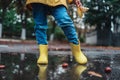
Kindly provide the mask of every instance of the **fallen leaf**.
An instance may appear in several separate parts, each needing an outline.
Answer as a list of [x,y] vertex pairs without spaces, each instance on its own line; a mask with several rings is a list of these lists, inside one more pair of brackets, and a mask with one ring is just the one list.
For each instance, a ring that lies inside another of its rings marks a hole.
[[88,71],[88,74],[91,75],[102,78],[102,75],[93,71]]

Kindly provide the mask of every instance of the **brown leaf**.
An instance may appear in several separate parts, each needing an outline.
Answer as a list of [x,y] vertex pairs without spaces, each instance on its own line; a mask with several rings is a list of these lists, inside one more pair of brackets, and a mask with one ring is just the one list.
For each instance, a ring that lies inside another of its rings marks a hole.
[[102,78],[102,75],[93,71],[88,71],[88,74],[91,75]]

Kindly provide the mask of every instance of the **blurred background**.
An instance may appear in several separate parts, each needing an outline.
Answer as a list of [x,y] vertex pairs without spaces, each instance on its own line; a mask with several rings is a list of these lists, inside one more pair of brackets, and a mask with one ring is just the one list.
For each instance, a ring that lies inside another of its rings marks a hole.
[[[82,19],[78,16],[76,6],[73,4],[69,4],[68,7],[68,12],[74,22],[79,38],[81,42],[87,44],[91,45],[108,46],[120,46],[120,0],[82,0],[83,5],[90,8],[88,12],[84,14],[84,16]],[[32,12],[26,9],[25,4],[25,0],[0,0],[0,39],[8,39],[27,40],[35,40],[34,26],[34,22],[32,16]],[[67,40],[63,32],[56,24],[53,17],[52,16],[48,16],[48,25],[49,27],[47,32],[48,36],[48,41],[55,41],[53,40],[65,41]]]
[[[88,12],[84,14],[83,18],[78,17],[76,6],[73,4],[68,4],[68,12],[74,23],[78,34],[79,40],[81,41],[82,45],[82,50],[87,56],[89,60],[88,64],[85,66],[80,65],[76,65],[74,59],[70,54],[70,47],[67,43],[66,45],[67,40],[63,32],[56,23],[53,17],[49,15],[47,20],[49,26],[47,32],[49,44],[50,44],[49,49],[49,64],[48,68],[43,66],[37,67],[36,62],[38,58],[39,50],[38,51],[38,46],[36,46],[36,41],[34,30],[34,23],[32,15],[32,12],[25,8],[25,0],[0,0],[0,80],[38,80],[39,73],[43,75],[45,79],[43,80],[47,80],[46,74],[47,75],[49,80],[72,80],[78,79],[85,80],[120,80],[119,78],[120,72],[120,60],[119,62],[120,56],[120,0],[81,0],[83,4],[83,6],[88,7],[89,7],[89,11]],[[104,70],[106,66],[111,67],[112,71],[111,74],[105,74]],[[102,78],[89,74],[89,72],[94,72],[98,73],[103,76]],[[62,68],[63,61],[64,62],[66,62],[70,65],[66,69]],[[48,73],[40,70],[45,70],[47,68]],[[83,69],[86,71],[82,74],[80,74]],[[88,68],[85,70],[86,66]],[[35,44],[31,44],[31,43],[35,43]]]

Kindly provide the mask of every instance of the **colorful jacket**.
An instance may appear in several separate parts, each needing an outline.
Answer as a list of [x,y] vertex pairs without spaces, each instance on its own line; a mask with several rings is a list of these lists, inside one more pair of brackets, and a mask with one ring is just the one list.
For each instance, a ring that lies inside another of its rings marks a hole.
[[64,5],[66,8],[67,6],[67,0],[26,0],[26,4],[28,7],[28,4],[35,3],[40,3],[45,4],[51,6]]

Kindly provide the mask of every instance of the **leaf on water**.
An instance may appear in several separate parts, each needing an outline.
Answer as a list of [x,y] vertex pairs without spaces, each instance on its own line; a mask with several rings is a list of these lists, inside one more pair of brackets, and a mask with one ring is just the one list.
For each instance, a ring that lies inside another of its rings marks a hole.
[[93,71],[88,71],[88,74],[91,75],[102,78],[102,75]]

